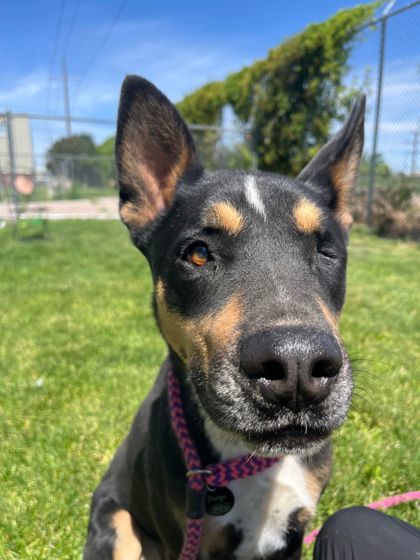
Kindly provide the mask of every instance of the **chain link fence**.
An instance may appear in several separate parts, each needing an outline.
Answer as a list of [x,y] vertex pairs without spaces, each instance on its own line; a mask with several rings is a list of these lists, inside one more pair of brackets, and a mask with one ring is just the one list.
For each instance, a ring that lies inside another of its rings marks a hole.
[[357,221],[365,221],[379,233],[402,235],[413,233],[416,238],[420,235],[420,59],[419,39],[420,19],[420,2],[414,2],[391,12],[394,3],[388,3],[379,18],[363,30],[363,40],[356,48],[351,59],[352,77],[357,84],[361,84],[368,94],[368,107],[365,131],[365,149],[354,199],[354,213]]
[[[111,120],[74,118],[70,120],[60,116],[7,113],[0,115],[0,204],[9,205],[9,214],[23,213],[30,203],[50,201],[86,199],[93,201],[109,197],[116,197],[116,171],[114,155],[115,122]],[[223,127],[192,125],[191,129],[201,158],[208,169],[239,168],[249,169],[255,167],[255,158],[250,147],[250,135],[247,129],[233,126],[229,128]]]
[[[400,226],[418,220],[420,229],[420,95],[420,58],[419,54],[420,0],[408,6],[390,11],[390,3],[379,18],[362,30],[363,40],[356,45],[350,64],[349,85],[354,84],[368,91],[365,153],[354,198],[354,213],[357,221],[367,221],[380,232],[392,222],[400,222]],[[116,173],[113,152],[115,122],[110,120],[73,118],[8,113],[0,115],[0,205],[22,212],[27,202],[87,199],[92,201],[116,196]],[[228,118],[234,124],[230,127],[190,126],[203,162],[209,169],[232,168],[256,168],[256,158],[251,147],[249,130],[240,126]]]

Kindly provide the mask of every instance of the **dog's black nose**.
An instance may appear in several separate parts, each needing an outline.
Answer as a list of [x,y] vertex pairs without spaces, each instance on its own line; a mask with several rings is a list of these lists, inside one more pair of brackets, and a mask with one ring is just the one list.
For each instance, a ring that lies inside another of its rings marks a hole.
[[309,328],[297,327],[278,327],[271,330],[257,333],[244,340],[241,350],[241,366],[242,370],[248,378],[257,380],[257,386],[264,399],[270,402],[284,406],[296,412],[312,403],[319,402],[326,398],[330,392],[334,379],[339,373],[343,363],[342,352],[335,338],[328,333]]

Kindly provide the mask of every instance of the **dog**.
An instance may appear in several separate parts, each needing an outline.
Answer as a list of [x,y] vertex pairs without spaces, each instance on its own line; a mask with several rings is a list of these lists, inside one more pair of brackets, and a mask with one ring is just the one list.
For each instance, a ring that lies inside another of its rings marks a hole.
[[122,86],[118,117],[116,151],[120,199],[120,215],[135,245],[149,261],[154,286],[153,309],[161,332],[168,345],[168,355],[152,389],[138,411],[130,431],[93,496],[87,541],[84,551],[85,560],[135,560],[176,559],[180,555],[186,527],[186,465],[169,419],[167,380],[169,370],[179,379],[188,428],[204,465],[245,454],[281,458],[279,462],[252,477],[234,481],[228,486],[235,500],[232,509],[222,516],[205,515],[199,554],[200,560],[300,559],[304,531],[331,474],[331,433],[343,423],[350,405],[353,387],[351,364],[339,334],[338,319],[344,303],[348,232],[352,221],[348,206],[349,194],[357,176],[364,140],[365,96],[358,98],[345,125],[315,156],[295,179],[258,171],[205,171],[200,162],[191,134],[175,107],[157,88],[143,78],[128,75]]

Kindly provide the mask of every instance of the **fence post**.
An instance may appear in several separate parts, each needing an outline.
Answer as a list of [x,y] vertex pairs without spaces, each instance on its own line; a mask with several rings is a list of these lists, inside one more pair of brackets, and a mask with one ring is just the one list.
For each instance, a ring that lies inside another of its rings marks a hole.
[[378,133],[382,93],[383,72],[385,48],[386,27],[387,19],[386,15],[384,15],[381,20],[380,33],[380,46],[378,72],[376,101],[375,110],[372,150],[370,162],[369,174],[368,193],[367,216],[367,223],[370,227],[372,224],[372,212],[374,191],[375,187],[376,169],[377,149]]
[[20,211],[19,200],[19,194],[16,188],[15,182],[16,178],[15,143],[14,145],[13,126],[13,116],[9,110],[6,114],[6,122],[7,138],[9,161],[9,169],[10,185],[15,211],[15,222],[17,226],[19,218]]

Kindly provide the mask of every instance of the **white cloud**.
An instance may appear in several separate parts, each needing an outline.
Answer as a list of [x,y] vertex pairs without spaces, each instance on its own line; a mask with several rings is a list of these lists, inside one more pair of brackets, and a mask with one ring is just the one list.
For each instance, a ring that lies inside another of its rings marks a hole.
[[106,53],[106,67],[100,68],[81,85],[77,105],[82,110],[88,110],[98,103],[107,103],[117,105],[120,85],[125,75],[131,73],[142,75],[156,84],[170,98],[175,101],[179,100],[186,94],[210,80],[222,79],[230,72],[240,68],[245,62],[238,45],[236,49],[226,45],[222,48],[203,40],[192,42],[187,35],[176,33],[163,23],[151,22],[147,25],[132,23],[118,25],[117,38],[123,33],[124,39],[119,47],[114,46]]
[[[86,57],[82,56],[75,61],[68,60],[69,76],[70,102],[72,113],[81,116],[104,116],[115,117],[121,83],[126,74],[135,73],[142,75],[154,82],[173,100],[177,101],[189,92],[210,80],[223,78],[231,71],[238,69],[250,60],[244,60],[244,44],[229,44],[229,39],[220,46],[210,42],[203,30],[203,36],[192,39],[188,29],[159,20],[141,21],[131,20],[117,24],[110,39],[105,46],[86,77],[80,84],[80,80],[95,53],[90,50],[90,45],[97,45],[97,39],[103,37],[103,30],[96,27],[89,31],[90,35],[87,41]],[[15,81],[8,80],[12,84],[9,88],[0,87],[0,110],[9,108],[16,111],[44,113],[47,107],[48,88],[50,87],[51,109],[53,113],[63,113],[62,88],[60,76],[56,75],[49,86],[47,67],[35,69],[26,75],[15,75]],[[80,40],[83,45],[87,38],[83,35]]]
[[23,103],[32,102],[35,100],[40,100],[43,95],[44,97],[48,86],[47,75],[45,70],[41,68],[37,68],[27,74],[20,77],[13,86],[8,89],[0,90],[0,103],[6,106],[9,104],[17,105],[21,107]]

